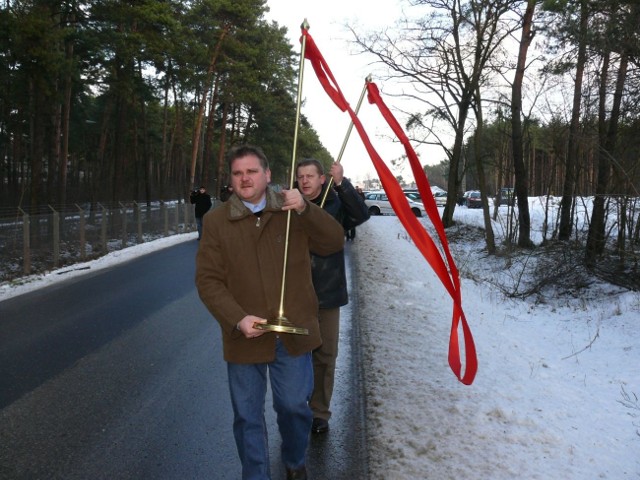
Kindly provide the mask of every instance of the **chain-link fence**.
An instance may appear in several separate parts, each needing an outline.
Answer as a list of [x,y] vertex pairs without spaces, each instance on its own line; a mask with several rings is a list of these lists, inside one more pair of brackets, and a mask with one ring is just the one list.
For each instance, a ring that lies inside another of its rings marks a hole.
[[48,211],[32,213],[18,208],[10,219],[5,213],[0,220],[0,282],[13,281],[27,275],[40,273],[97,258],[113,251],[168,236],[196,230],[193,206],[182,201],[143,204],[132,202],[113,204],[76,205],[63,207],[46,206]]

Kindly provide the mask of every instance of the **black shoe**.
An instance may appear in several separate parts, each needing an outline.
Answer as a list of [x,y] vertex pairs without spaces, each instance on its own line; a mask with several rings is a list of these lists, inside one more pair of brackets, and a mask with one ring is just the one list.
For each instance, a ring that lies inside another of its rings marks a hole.
[[312,424],[312,433],[317,434],[322,434],[328,432],[329,428],[329,425],[327,420],[320,418],[314,418]]
[[305,466],[303,466],[296,469],[291,469],[287,468],[286,471],[286,479],[289,480],[307,480],[307,474]]

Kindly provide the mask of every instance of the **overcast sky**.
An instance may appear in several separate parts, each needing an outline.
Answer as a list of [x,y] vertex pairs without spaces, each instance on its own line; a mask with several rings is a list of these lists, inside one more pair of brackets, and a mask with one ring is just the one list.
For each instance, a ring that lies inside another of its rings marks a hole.
[[[342,91],[354,110],[363,91],[365,78],[374,71],[371,58],[363,55],[354,55],[354,47],[350,42],[354,37],[345,27],[347,23],[359,32],[377,31],[394,24],[401,14],[400,1],[394,0],[374,3],[363,0],[327,0],[323,2],[313,1],[268,0],[270,11],[268,18],[289,29],[289,37],[296,51],[300,53],[300,26],[306,17],[310,26],[309,31],[332,71]],[[348,114],[339,110],[331,101],[322,89],[308,61],[304,71],[303,94],[304,105],[302,111],[317,131],[323,144],[334,157],[338,155],[345,138],[350,122]],[[404,151],[402,147],[382,138],[381,135],[390,135],[391,131],[381,117],[376,107],[371,105],[365,100],[361,106],[359,117],[378,151],[389,166],[391,160],[402,155]],[[369,174],[373,179],[378,177],[355,129],[353,129],[342,160],[346,175],[356,182]],[[383,100],[394,111],[394,99],[383,96]],[[374,80],[383,92],[385,86],[374,76]],[[406,178],[411,177],[409,168],[400,173]],[[391,168],[395,174],[399,174],[398,170]]]

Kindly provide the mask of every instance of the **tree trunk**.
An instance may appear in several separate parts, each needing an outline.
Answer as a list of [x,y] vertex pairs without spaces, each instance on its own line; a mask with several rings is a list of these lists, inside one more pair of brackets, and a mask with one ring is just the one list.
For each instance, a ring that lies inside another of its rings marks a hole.
[[101,122],[100,136],[96,154],[96,173],[93,178],[93,186],[92,191],[94,196],[99,198],[107,194],[108,190],[108,185],[102,184],[111,180],[111,166],[113,162],[106,163],[106,154],[107,144],[110,132],[111,113],[113,108],[113,97],[109,96],[106,102]]
[[159,191],[159,197],[164,200],[166,197],[166,183],[165,176],[170,169],[169,158],[168,138],[169,122],[169,93],[171,82],[168,78],[169,74],[172,70],[172,63],[170,59],[169,61],[167,69],[167,78],[164,84],[163,107],[162,139],[161,146],[161,157],[158,175]]
[[210,103],[207,121],[207,126],[205,132],[205,139],[202,160],[202,183],[210,190],[209,181],[210,183],[209,176],[211,160],[212,155],[211,150],[214,134],[215,111],[218,99],[219,78],[216,78],[215,84],[209,103]]
[[113,143],[112,158],[110,162],[111,168],[111,179],[112,183],[111,188],[112,193],[111,197],[111,201],[115,203],[124,199],[125,185],[128,183],[125,177],[126,163],[126,159],[129,153],[128,139],[130,119],[128,105],[128,99],[118,94],[116,101],[116,110]]
[[[145,99],[141,96],[139,96],[141,120],[142,120],[142,149],[144,172],[143,171],[144,191],[144,198],[147,206],[151,207],[152,183],[151,173],[152,169],[152,162],[150,150],[147,111]],[[142,64],[138,60],[138,75],[143,78]],[[138,137],[136,134],[136,144],[138,141]]]
[[221,122],[220,139],[218,158],[217,181],[216,185],[214,187],[219,195],[223,186],[227,185],[228,181],[224,174],[225,165],[224,158],[224,153],[226,149],[226,139],[228,115],[229,102],[225,101],[223,105],[223,109]]
[[[44,154],[43,148],[44,144],[44,130],[42,116],[44,103],[42,98],[43,90],[37,87],[32,78],[29,83],[30,125],[30,137],[32,140],[29,150],[30,162],[31,169],[30,202],[32,212],[37,212],[38,206],[42,201],[42,181],[43,165],[42,165]],[[32,236],[36,229],[32,229]]]
[[573,223],[572,218],[573,202],[576,183],[576,168],[578,157],[578,150],[579,141],[578,137],[580,126],[580,115],[582,92],[582,84],[586,60],[586,51],[588,20],[588,15],[587,0],[581,0],[581,6],[580,23],[579,44],[573,98],[572,113],[569,134],[568,148],[566,160],[565,174],[561,204],[559,233],[558,238],[563,241],[569,240],[571,236]]
[[518,246],[528,248],[532,246],[530,238],[530,218],[528,204],[528,180],[523,155],[523,138],[521,117],[522,113],[522,85],[526,64],[527,52],[535,33],[532,29],[532,21],[536,0],[527,0],[527,6],[523,20],[522,31],[516,72],[512,89],[512,104],[511,108],[512,118],[512,134],[515,181],[515,194],[517,199],[519,227]]
[[[58,198],[61,204],[66,204],[67,196],[67,184],[69,153],[69,138],[70,118],[71,104],[72,84],[71,73],[69,72],[65,75],[64,95],[62,109],[62,122],[61,126],[62,144],[60,155],[60,169],[59,173]],[[68,49],[68,55],[72,55],[73,49],[73,44]]]
[[484,223],[485,231],[485,238],[488,254],[491,255],[495,254],[496,249],[488,202],[487,186],[483,162],[483,156],[481,153],[483,151],[483,116],[480,89],[476,89],[476,99],[475,103],[476,107],[477,126],[475,138],[475,159],[476,167],[480,189]]
[[468,94],[461,101],[459,105],[459,120],[456,126],[454,145],[450,161],[450,167],[449,171],[447,200],[442,217],[443,226],[447,228],[453,224],[453,215],[456,203],[460,181],[459,176],[459,165],[462,154],[462,148],[464,141],[464,135],[466,122],[471,102]]
[[[67,40],[65,47],[65,57],[68,68],[65,72],[64,77],[64,88],[62,110],[62,123],[61,127],[62,139],[62,147],[60,157],[60,169],[59,173],[58,198],[61,204],[66,204],[67,198],[67,183],[69,152],[69,136],[71,105],[72,87],[73,83],[72,76],[72,69],[74,53],[74,44],[72,40]],[[75,22],[75,15],[71,14],[69,22],[72,26]]]
[[231,28],[228,24],[223,29],[212,54],[207,73],[206,79],[203,85],[203,90],[193,135],[193,142],[191,158],[190,181],[189,190],[194,189],[195,179],[195,175],[198,147],[199,149],[200,136],[205,108],[208,94],[212,87],[212,83],[213,73],[215,69],[220,50],[225,37]]
[[605,214],[605,201],[611,173],[611,163],[610,158],[614,155],[617,138],[618,125],[622,95],[628,64],[628,52],[624,51],[621,57],[611,112],[607,128],[605,104],[606,84],[610,53],[606,55],[603,64],[603,71],[600,88],[600,104],[599,111],[601,117],[599,122],[602,142],[598,157],[598,177],[591,222],[588,234],[586,249],[586,263],[590,266],[595,265],[596,258],[603,253],[606,241],[605,230],[606,219]]

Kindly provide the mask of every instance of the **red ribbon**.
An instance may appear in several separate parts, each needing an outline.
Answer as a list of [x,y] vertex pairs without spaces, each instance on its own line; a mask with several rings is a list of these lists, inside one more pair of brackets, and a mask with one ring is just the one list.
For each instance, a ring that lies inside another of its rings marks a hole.
[[[306,37],[305,58],[309,60],[324,90],[340,110],[348,112],[355,127],[359,134],[379,176],[383,187],[396,214],[419,250],[430,265],[451,296],[454,303],[449,345],[448,360],[450,367],[456,376],[463,384],[471,385],[477,372],[477,359],[474,341],[461,304],[459,273],[450,252],[446,236],[428,180],[421,166],[418,158],[402,128],[380,97],[377,85],[367,81],[368,98],[370,103],[377,105],[381,113],[404,147],[427,213],[437,232],[446,257],[447,264],[434,241],[413,213],[399,184],[373,146],[364,128],[342,93],[328,65],[308,31],[303,28],[302,35]],[[460,356],[458,330],[461,325],[463,331],[466,367],[463,376]]]

